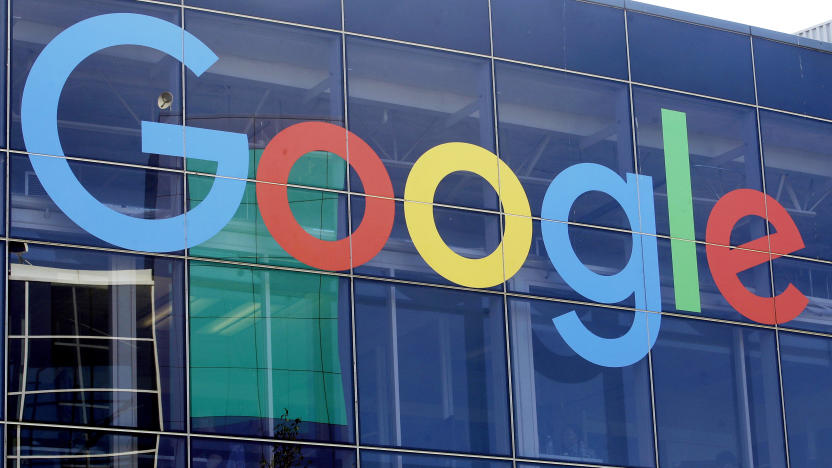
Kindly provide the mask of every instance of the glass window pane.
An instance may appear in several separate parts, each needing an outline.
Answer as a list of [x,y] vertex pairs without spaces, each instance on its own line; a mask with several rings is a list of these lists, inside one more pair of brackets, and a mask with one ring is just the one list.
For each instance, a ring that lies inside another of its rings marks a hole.
[[[178,60],[161,52],[138,46],[119,46],[96,53],[82,62],[73,72],[64,86],[58,110],[58,130],[64,153],[69,156],[171,168],[183,168],[182,158],[142,153],[141,121],[182,124],[181,65]],[[91,1],[36,0],[14,3],[12,12],[11,101],[11,149],[25,150],[20,122],[22,93],[31,67],[43,49],[59,32],[84,19],[107,13],[134,13],[156,17],[175,25],[180,26],[180,10],[175,7],[109,0]],[[167,109],[159,109],[158,99],[163,92],[170,92],[174,99]]]
[[[663,238],[657,240],[659,255],[659,268],[662,296],[661,311],[690,315],[699,315],[726,320],[751,323],[753,322],[735,309],[727,300],[715,283],[711,266],[708,262],[705,244],[695,243],[696,274],[697,284],[693,284],[685,277],[686,271],[679,271],[679,284],[674,275],[673,254],[671,240]],[[758,252],[757,257],[761,264],[739,273],[738,277],[743,287],[753,294],[762,297],[771,297],[771,276],[769,264],[769,254]],[[683,302],[683,306],[677,306],[676,299],[677,291],[684,288],[698,295],[701,312],[696,312],[685,306],[689,301]],[[683,244],[675,247],[685,249],[693,242],[675,240]],[[729,247],[713,246],[717,250],[725,250]],[[773,307],[766,311],[773,317],[774,311]]]
[[[634,314],[630,312],[545,301],[509,299],[512,352],[511,356],[515,419],[515,439],[518,457],[538,458],[589,464],[608,464],[633,467],[651,467],[655,465],[654,457],[649,375],[646,358],[630,366],[618,368],[602,367],[585,360],[572,350],[554,328],[552,319],[575,309],[583,323],[594,333],[606,338],[620,337],[631,327]],[[643,335],[647,341],[646,328]]]
[[782,324],[783,327],[826,333],[832,333],[832,312],[829,307],[832,296],[832,264],[783,257],[772,260],[774,279],[775,294],[781,294],[791,285],[808,298],[808,305],[799,316]]
[[783,389],[788,435],[790,465],[794,468],[813,468],[832,464],[832,408],[828,402],[828,389],[832,387],[832,342],[829,338],[779,332]]
[[786,209],[798,228],[806,246],[792,254],[832,261],[832,246],[828,236],[832,229],[832,179],[832,166],[828,163],[832,157],[832,124],[768,111],[761,111],[760,118],[763,146],[767,194],[777,200]]
[[652,352],[652,359],[660,465],[677,467],[770,466],[786,466],[785,445],[780,404],[780,393],[775,336],[772,330],[734,326],[664,316],[660,335]]
[[[671,203],[667,196],[667,182],[664,145],[681,141],[681,135],[675,133],[673,142],[664,142],[662,111],[668,110],[685,113],[695,234],[696,240],[704,240],[709,215],[717,201],[727,193],[736,189],[745,188],[762,191],[762,179],[755,108],[637,87],[633,91],[639,172],[652,177],[657,229],[659,235],[670,235],[668,212]],[[762,218],[749,217],[747,221],[733,229],[731,244],[737,245],[765,236],[765,224]],[[760,203],[764,203],[762,193]]]
[[259,17],[306,24],[335,29],[340,29],[341,23],[341,0],[305,0],[297,2],[286,1],[264,0],[231,1],[223,0],[186,0],[183,2],[187,5]]
[[368,468],[385,468],[389,467],[412,468],[511,468],[511,462],[446,456],[415,454],[406,454],[377,451],[364,450],[360,452],[361,466]]
[[[379,253],[365,264],[355,265],[354,272],[360,275],[373,276],[428,283],[443,284],[457,284],[443,276],[429,265],[423,255],[416,249],[405,218],[404,207],[407,202],[396,201],[394,222],[391,234]],[[501,240],[501,228],[499,215],[469,210],[433,206],[433,214],[436,227],[443,242],[455,253],[466,258],[483,258],[489,255],[499,247]],[[367,196],[351,195],[352,226],[358,226],[364,217]],[[502,273],[499,268],[483,270],[483,274],[502,278]],[[491,289],[502,290],[502,282]],[[441,255],[432,251],[431,255]]]
[[[278,243],[265,225],[261,209],[270,209],[270,205],[257,204],[256,187],[257,183],[247,182],[242,201],[232,219],[213,237],[189,250],[189,256],[304,268],[315,268],[297,260]],[[301,226],[306,233],[317,239],[325,241],[335,241],[346,237],[349,230],[349,224],[346,194],[334,192],[288,187],[287,192],[288,203],[294,219],[281,220],[285,223],[294,222]],[[189,210],[198,205],[208,195],[214,181],[214,177],[194,175],[188,175],[188,196]]]
[[185,429],[184,322],[184,269],[182,260],[52,247],[29,244],[27,250],[17,242],[9,260],[9,397],[10,417],[23,421],[77,425],[84,424],[164,431],[181,431]]
[[[490,62],[484,59],[358,38],[349,38],[347,44],[349,117],[350,130],[366,141],[383,161],[390,175],[396,198],[403,198],[406,180],[414,163],[423,153],[437,145],[450,142],[472,143],[494,152],[493,109]],[[447,177],[440,185],[434,198],[434,202],[497,210],[496,192],[484,179],[472,173],[460,172]],[[351,177],[351,190],[361,191],[361,181],[356,177]],[[465,10],[455,4],[454,9]],[[384,2],[393,5],[401,2]]]
[[626,43],[624,21],[624,10],[571,0],[525,0],[520,8],[515,0],[491,0],[494,56],[624,79],[627,79]]
[[451,2],[440,0],[398,0],[393,2],[385,0],[343,0],[345,30],[363,34],[378,36],[483,54],[490,54],[489,25],[489,9],[487,0],[458,0]]
[[638,82],[748,103],[755,103],[750,36],[630,11],[627,13],[632,80]]
[[[531,249],[525,263],[517,273],[508,280],[507,287],[508,291],[522,294],[580,301],[590,300],[575,291],[554,267],[544,244],[542,233],[542,223],[553,223],[553,221],[535,221],[533,223],[533,233]],[[587,266],[589,270],[600,275],[611,275],[622,270],[627,264],[630,258],[634,240],[633,234],[613,230],[599,229],[570,225],[568,229],[572,248],[577,258]],[[635,307],[635,297],[631,296],[615,305],[627,307]],[[555,256],[560,253],[550,253]]]
[[[185,18],[186,30],[201,39],[220,59],[199,78],[191,73],[186,75],[187,105],[187,123],[191,126],[247,134],[250,151],[249,178],[255,178],[258,162],[264,148],[277,133],[289,126],[304,121],[321,121],[343,126],[342,55],[340,35],[222,15],[186,10]],[[327,184],[299,168],[293,170],[291,183],[341,189],[345,187],[344,162],[339,156],[324,157],[325,153],[318,157],[317,165],[332,164],[333,182],[338,185]],[[188,159],[188,170],[215,173],[216,163],[196,159]],[[311,163],[304,158],[298,165]]]
[[185,438],[147,434],[125,433],[70,429],[35,428],[11,426],[8,431],[8,457],[27,457],[14,462],[18,467],[64,468],[69,460],[77,466],[97,466],[155,468],[187,468],[187,442]]
[[[626,84],[503,63],[496,63],[496,75],[500,153],[501,157],[521,181],[528,197],[533,216],[540,216],[544,196],[553,178],[566,168],[579,163],[596,163],[612,169],[623,178],[634,171],[629,95]],[[573,207],[570,220],[575,222],[631,229],[624,212],[613,199],[599,192],[587,192]]]
[[347,278],[192,261],[189,266],[191,427],[193,431],[285,439],[287,429],[298,439],[349,443],[354,439],[352,365],[349,282]]
[[262,443],[235,441],[216,439],[204,439],[193,437],[191,441],[191,468],[206,468],[225,467],[229,468],[265,466],[278,467],[291,467],[300,466],[312,468],[348,468],[356,466],[356,455],[354,450],[347,449],[313,446],[308,446],[297,444]]
[[356,280],[355,287],[356,334],[361,441],[366,444],[485,454],[506,455],[510,453],[510,444],[503,300],[499,295],[478,293],[364,280]]
[[761,106],[785,110],[797,113],[832,119],[832,89],[828,85],[828,78],[832,72],[832,54],[825,52],[767,40],[754,37],[754,57],[756,68],[758,98]]
[[[67,162],[80,183],[92,196],[109,209],[122,214],[138,218],[151,219],[171,218],[183,214],[184,204],[182,193],[184,188],[183,175],[179,173],[76,161]],[[74,223],[58,208],[42,186],[33,168],[29,158],[48,158],[43,156],[12,155],[10,159],[10,234],[19,238],[87,245],[111,247],[110,244],[94,236]],[[184,236],[180,246],[185,247]]]

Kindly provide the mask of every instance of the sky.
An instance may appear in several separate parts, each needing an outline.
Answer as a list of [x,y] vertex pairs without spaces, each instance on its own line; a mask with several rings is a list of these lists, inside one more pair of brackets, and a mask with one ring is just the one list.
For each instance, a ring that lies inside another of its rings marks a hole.
[[641,0],[642,2],[736,22],[765,28],[787,33],[792,33],[832,20],[832,0]]

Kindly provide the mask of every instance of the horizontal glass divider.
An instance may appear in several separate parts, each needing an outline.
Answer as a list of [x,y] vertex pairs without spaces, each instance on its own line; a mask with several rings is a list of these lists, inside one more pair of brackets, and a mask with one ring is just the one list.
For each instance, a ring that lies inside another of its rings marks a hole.
[[94,340],[117,341],[132,341],[151,342],[155,342],[156,340],[152,338],[128,337],[90,336],[92,335],[15,335],[11,334],[7,336],[10,339],[27,339],[31,340],[44,339],[73,339]]
[[7,396],[28,395],[59,393],[86,392],[99,392],[114,393],[118,392],[129,393],[138,393],[157,394],[161,392],[158,390],[119,388],[74,388],[70,389],[62,389],[40,390],[32,390],[8,392]]
[[6,455],[10,459],[22,460],[43,459],[86,459],[109,458],[145,454],[157,454],[157,449],[146,449],[144,450],[138,450],[121,452],[105,453],[75,454],[47,455],[49,454],[39,455]]

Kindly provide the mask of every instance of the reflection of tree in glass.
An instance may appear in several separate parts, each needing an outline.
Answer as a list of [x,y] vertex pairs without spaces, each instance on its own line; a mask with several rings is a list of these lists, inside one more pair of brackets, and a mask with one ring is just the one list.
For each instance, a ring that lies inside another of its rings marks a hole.
[[[274,444],[272,448],[272,453],[270,457],[263,457],[260,462],[261,468],[287,468],[304,466],[304,458],[302,454],[302,447],[297,444]],[[275,429],[275,438],[279,440],[292,441],[297,440],[301,422],[301,418],[290,419],[288,409],[284,408],[283,414],[278,419]]]

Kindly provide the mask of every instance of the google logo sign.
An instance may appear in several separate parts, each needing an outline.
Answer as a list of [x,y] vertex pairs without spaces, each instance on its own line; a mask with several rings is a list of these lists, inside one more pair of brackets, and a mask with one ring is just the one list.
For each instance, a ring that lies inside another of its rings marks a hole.
[[[600,366],[623,367],[641,360],[657,341],[661,322],[661,297],[652,177],[627,173],[625,179],[603,165],[584,163],[567,168],[555,176],[545,193],[540,216],[558,222],[542,222],[543,241],[550,261],[567,284],[590,301],[609,304],[635,297],[636,310],[630,330],[617,338],[601,338],[586,328],[574,311],[552,319],[555,330],[578,355]],[[257,171],[256,197],[264,222],[274,240],[301,263],[323,270],[344,271],[370,261],[381,251],[392,231],[395,213],[392,183],[381,158],[360,137],[340,127],[322,122],[305,122],[286,128],[273,138],[263,152]],[[530,252],[533,224],[529,202],[521,182],[511,169],[492,152],[471,144],[453,142],[437,146],[424,153],[411,168],[405,187],[405,221],[415,248],[430,267],[452,283],[471,288],[487,288],[501,284],[520,270]],[[199,205],[182,215],[164,219],[142,219],[119,213],[99,202],[79,182],[65,159],[30,155],[31,163],[45,190],[62,211],[79,226],[104,241],[126,249],[148,252],[167,252],[193,247],[212,238],[231,220],[243,198],[248,170],[248,142],[244,134],[142,121],[142,152],[209,160],[217,163],[216,177],[208,195]],[[199,77],[219,59],[205,44],[176,25],[148,16],[133,14],[107,14],[82,21],[61,32],[44,49],[32,67],[23,92],[21,116],[25,145],[30,153],[64,156],[57,129],[58,102],[67,78],[84,59],[108,47],[128,45],[148,47],[173,56]],[[739,273],[804,247],[802,237],[783,205],[757,190],[741,189],[728,193],[716,203],[706,224],[707,262],[719,291],[741,315],[763,324],[784,323],[796,317],[807,307],[808,299],[792,284],[776,297],[761,297],[746,288],[738,278]],[[359,176],[367,194],[364,218],[349,237],[332,242],[313,238],[294,218],[289,203],[287,183],[292,166],[303,156],[314,151],[325,151],[346,159]],[[435,223],[432,205],[436,189],[445,176],[461,171],[478,174],[499,194],[505,218],[502,242],[489,256],[473,259],[456,254],[443,240]],[[670,219],[674,288],[677,309],[700,313],[696,244],[678,240],[693,237],[693,213],[685,114],[665,109],[662,114]],[[591,271],[577,256],[571,244],[567,223],[570,211],[580,196],[591,191],[603,192],[620,204],[634,232],[631,255],[625,267],[611,276]],[[735,225],[746,216],[767,218],[774,232],[735,248],[727,248]]]

